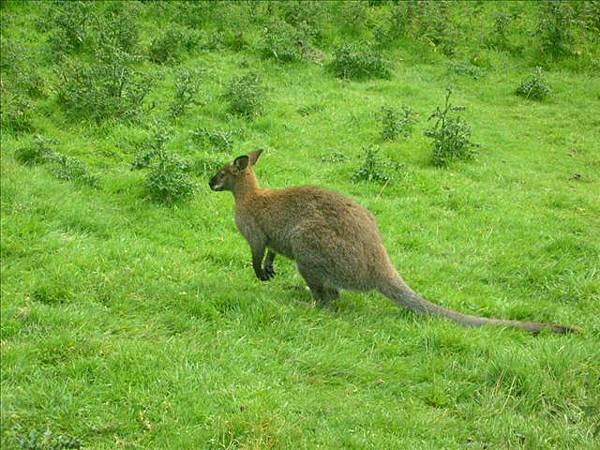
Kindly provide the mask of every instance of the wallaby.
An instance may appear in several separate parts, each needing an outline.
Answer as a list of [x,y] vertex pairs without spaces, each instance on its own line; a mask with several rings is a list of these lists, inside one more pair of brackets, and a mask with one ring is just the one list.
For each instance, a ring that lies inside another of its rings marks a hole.
[[296,261],[299,271],[317,302],[324,304],[339,297],[340,289],[360,291],[377,290],[400,305],[416,313],[443,316],[464,326],[476,327],[489,324],[517,328],[536,333],[546,328],[559,334],[575,331],[572,327],[541,323],[487,318],[463,314],[434,304],[421,297],[408,286],[394,268],[384,246],[376,221],[369,211],[353,200],[337,193],[316,187],[296,187],[278,190],[259,188],[253,168],[262,152],[258,150],[246,155],[240,156],[231,163],[224,166],[208,183],[212,191],[232,191],[235,201],[235,223],[251,247],[253,271],[260,280],[267,281],[274,276],[273,262],[277,253]]

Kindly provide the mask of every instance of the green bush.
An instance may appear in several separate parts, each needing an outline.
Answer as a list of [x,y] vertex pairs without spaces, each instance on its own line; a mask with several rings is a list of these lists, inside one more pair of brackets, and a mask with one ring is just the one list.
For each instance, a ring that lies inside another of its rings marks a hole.
[[568,2],[555,0],[551,0],[543,3],[538,25],[537,34],[540,40],[540,49],[543,54],[556,58],[566,56],[573,53],[574,36],[573,32],[574,22],[574,13],[572,7]]
[[52,147],[58,144],[58,141],[46,138],[40,135],[36,135],[32,143],[26,146],[18,148],[15,152],[15,157],[18,162],[29,166],[43,164],[51,161],[55,157],[56,153]]
[[165,148],[165,144],[171,137],[171,132],[159,123],[154,123],[152,128],[151,136],[136,145],[138,152],[131,163],[130,170],[150,169],[145,178],[145,188],[151,199],[157,202],[170,205],[192,196],[197,191],[197,186],[188,175],[190,164],[175,154],[168,153]]
[[381,137],[384,141],[389,141],[394,140],[399,136],[403,136],[407,138],[411,135],[414,125],[416,122],[416,112],[411,108],[407,106],[402,106],[400,110],[394,108],[389,106],[383,106],[380,114],[382,126]]
[[224,152],[229,152],[233,149],[234,137],[235,133],[234,132],[222,129],[217,129],[199,128],[191,132],[191,137],[194,144],[199,145],[203,148],[211,151]]
[[302,54],[301,47],[302,37],[298,30],[284,21],[276,19],[270,22],[263,30],[262,38],[258,45],[260,51],[263,56],[267,58],[271,58],[283,63],[296,61],[302,59]]
[[33,105],[29,99],[25,96],[2,89],[1,92],[0,123],[2,131],[8,131],[19,134],[33,131]]
[[399,172],[404,167],[401,165],[391,161],[383,160],[379,154],[380,150],[378,146],[372,146],[363,148],[364,156],[361,166],[355,170],[351,177],[351,181],[356,183],[361,181],[378,183],[382,184],[386,184],[392,181],[395,173]]
[[144,100],[152,88],[152,76],[138,72],[132,68],[134,58],[130,55],[115,48],[113,54],[99,55],[99,60],[92,64],[77,60],[69,59],[65,61],[59,70],[58,99],[61,104],[70,117],[80,119],[88,119],[99,122],[109,119],[114,119],[128,121],[136,119],[141,113]]
[[58,144],[58,141],[46,138],[40,135],[36,135],[33,142],[29,145],[17,149],[15,153],[16,160],[23,164],[30,166],[37,165],[48,164],[51,173],[59,179],[86,185],[95,188],[99,187],[99,180],[97,176],[92,174],[87,165],[82,161],[55,151],[53,147]]
[[197,104],[197,100],[196,97],[200,87],[200,71],[183,68],[177,71],[175,85],[175,96],[169,108],[169,113],[172,119],[180,116],[192,105]]
[[153,62],[160,64],[171,64],[179,62],[185,52],[191,50],[198,44],[199,36],[196,32],[189,30],[178,25],[172,25],[164,32],[153,39],[148,51],[149,59]]
[[466,109],[461,106],[455,106],[450,103],[451,89],[447,89],[444,108],[437,107],[429,119],[436,119],[433,127],[424,131],[424,135],[432,139],[433,141],[432,163],[436,166],[447,166],[451,161],[471,159],[475,154],[475,148],[479,146],[471,141],[471,128],[459,114]]
[[516,90],[516,94],[525,98],[535,100],[541,101],[551,93],[551,89],[548,85],[546,81],[541,67],[536,67],[534,71],[531,75],[524,79]]
[[252,72],[242,76],[235,77],[227,84],[225,92],[223,96],[228,104],[228,111],[234,114],[248,118],[252,118],[258,116],[263,112],[265,99],[265,93],[259,75]]
[[362,47],[347,43],[338,46],[334,49],[332,62],[330,64],[330,68],[337,78],[358,80],[376,78],[389,79],[391,75],[390,65],[388,61],[383,58],[379,50],[362,46]]
[[187,174],[190,167],[188,163],[174,155],[169,155],[163,152],[158,155],[158,163],[152,165],[145,181],[146,188],[152,199],[156,201],[170,205],[174,203],[185,199],[191,196],[197,189],[196,184],[191,180]]

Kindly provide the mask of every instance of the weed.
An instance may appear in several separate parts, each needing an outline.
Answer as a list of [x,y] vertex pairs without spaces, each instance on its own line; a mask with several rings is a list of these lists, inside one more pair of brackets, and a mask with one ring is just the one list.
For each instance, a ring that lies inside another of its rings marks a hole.
[[300,43],[303,41],[302,37],[298,30],[284,21],[279,19],[275,19],[268,24],[263,30],[263,34],[259,45],[259,49],[262,55],[267,58],[272,58],[279,62],[283,63],[296,61],[302,59],[302,55]]
[[380,150],[377,146],[363,147],[364,157],[361,166],[352,174],[351,179],[354,183],[364,181],[386,184],[392,181],[394,177],[394,172],[400,171],[403,167],[403,166],[395,162],[383,160],[379,154]]
[[392,77],[389,62],[383,58],[380,51],[374,48],[369,48],[365,46],[360,47],[353,44],[346,43],[334,48],[333,59],[329,66],[337,78],[352,79],[356,80],[376,78],[388,79]]
[[455,106],[450,103],[450,98],[452,91],[449,87],[446,91],[445,104],[443,108],[437,107],[428,120],[435,119],[433,127],[424,131],[424,135],[433,139],[433,144],[432,163],[436,166],[445,166],[454,160],[463,160],[472,158],[475,153],[475,148],[479,146],[471,141],[471,128],[459,114],[466,109],[461,106]]
[[252,118],[261,114],[264,107],[265,95],[261,80],[258,74],[252,72],[245,75],[232,78],[227,85],[223,96],[228,104],[228,109],[231,113],[248,118]]
[[551,93],[551,89],[548,85],[546,81],[541,67],[536,67],[532,74],[524,79],[516,90],[516,94],[525,98],[535,100],[541,101]]
[[416,122],[416,112],[411,108],[407,106],[402,106],[400,110],[394,108],[389,106],[383,106],[380,113],[382,127],[381,134],[381,138],[385,141],[390,141],[394,140],[399,136],[403,136],[407,138],[411,135],[414,125]]
[[195,144],[201,145],[205,149],[207,148],[212,151],[224,152],[228,152],[233,149],[234,137],[235,133],[224,129],[217,129],[199,128],[190,132],[192,140]]
[[180,116],[192,105],[197,104],[196,96],[199,90],[200,84],[200,72],[197,70],[192,70],[184,68],[177,71],[175,85],[175,96],[173,101],[170,106],[169,111],[171,118],[175,118]]

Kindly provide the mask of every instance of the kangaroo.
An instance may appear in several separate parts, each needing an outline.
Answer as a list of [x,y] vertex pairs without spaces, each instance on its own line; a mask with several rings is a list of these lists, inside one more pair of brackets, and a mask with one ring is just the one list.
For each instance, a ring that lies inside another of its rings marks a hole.
[[277,190],[260,188],[253,168],[263,151],[257,150],[249,154],[237,157],[233,162],[226,165],[208,182],[212,191],[232,191],[235,202],[235,221],[238,229],[250,245],[252,256],[252,264],[256,277],[264,282],[275,276],[273,262],[278,253],[296,262],[298,270],[306,282],[314,299],[322,306],[339,297],[341,289],[360,291],[377,290],[398,304],[418,314],[442,316],[464,326],[473,327],[492,325],[517,328],[534,333],[547,329],[556,333],[565,333],[577,331],[573,327],[524,321],[495,319],[463,314],[427,301],[409,287],[395,269],[386,251],[375,219],[369,211],[353,200],[338,193],[315,187],[295,187]]

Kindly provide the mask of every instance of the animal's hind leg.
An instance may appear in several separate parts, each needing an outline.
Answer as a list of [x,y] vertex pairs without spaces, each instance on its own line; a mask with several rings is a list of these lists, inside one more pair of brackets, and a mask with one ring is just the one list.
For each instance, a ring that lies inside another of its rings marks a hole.
[[339,291],[336,289],[325,285],[325,283],[318,271],[312,268],[308,268],[302,264],[298,264],[298,268],[302,276],[306,282],[310,290],[313,297],[320,305],[324,306],[332,300],[339,298]]

